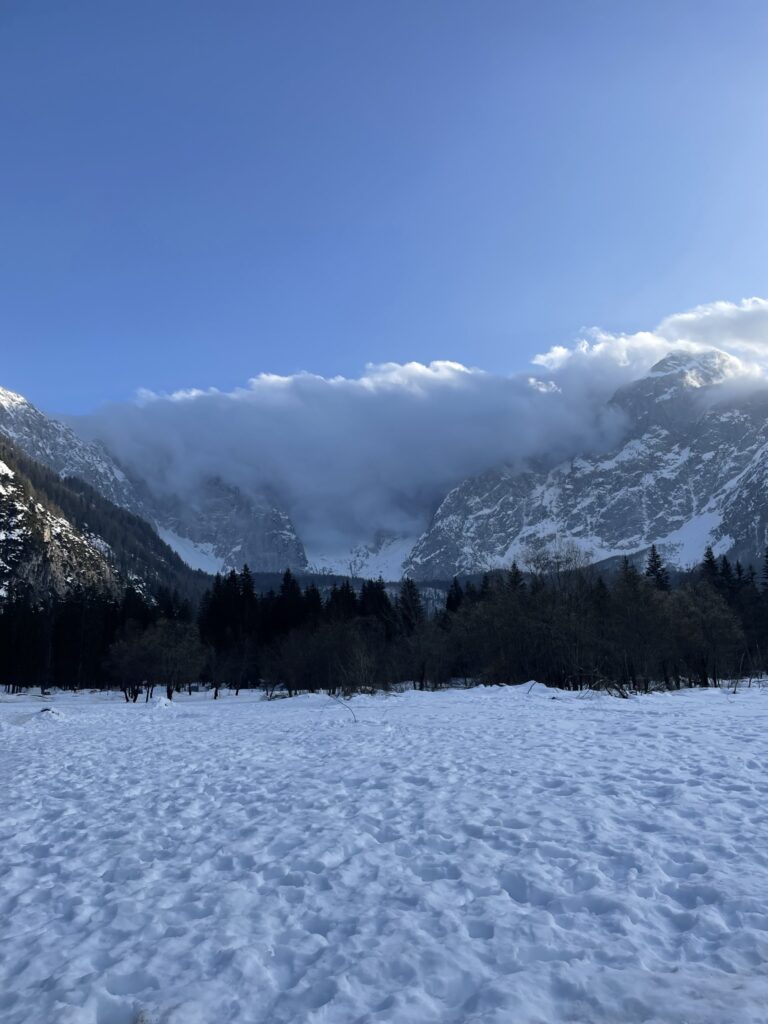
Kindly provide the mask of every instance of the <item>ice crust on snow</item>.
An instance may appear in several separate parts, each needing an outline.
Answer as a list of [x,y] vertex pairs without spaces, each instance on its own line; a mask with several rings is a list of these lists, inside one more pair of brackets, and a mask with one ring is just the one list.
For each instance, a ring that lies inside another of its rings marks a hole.
[[518,687],[353,699],[356,720],[337,702],[318,696],[266,703],[252,695],[176,697],[172,715],[103,695],[56,696],[48,706],[65,710],[54,728],[43,728],[39,697],[0,700],[0,760],[5,784],[0,793],[0,1017],[4,1024],[230,1024],[511,1024],[640,1024],[764,1024],[768,1013],[768,750],[768,690],[698,691],[619,700],[602,695],[574,695],[528,683]]

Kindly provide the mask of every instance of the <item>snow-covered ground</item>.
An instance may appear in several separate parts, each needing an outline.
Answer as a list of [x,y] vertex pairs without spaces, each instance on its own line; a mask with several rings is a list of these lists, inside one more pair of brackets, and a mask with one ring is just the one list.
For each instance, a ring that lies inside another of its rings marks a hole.
[[224,572],[225,566],[224,559],[215,554],[213,545],[209,543],[197,543],[189,538],[180,535],[171,530],[157,525],[157,532],[161,539],[178,554],[181,559],[190,567],[213,575]]
[[624,700],[519,687],[353,699],[352,709],[321,696],[266,703],[251,695],[180,698],[177,704],[131,705],[103,695],[56,696],[43,714],[41,699],[6,697],[0,705],[0,1018],[4,1024],[288,1024],[518,1024],[664,1022],[671,1024],[744,1024],[768,1019],[768,690],[689,692]]

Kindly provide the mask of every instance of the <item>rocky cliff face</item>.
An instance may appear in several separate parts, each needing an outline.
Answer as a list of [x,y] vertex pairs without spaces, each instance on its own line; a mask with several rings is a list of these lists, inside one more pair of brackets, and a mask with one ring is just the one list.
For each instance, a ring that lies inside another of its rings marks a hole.
[[177,495],[156,500],[156,516],[161,536],[191,563],[198,562],[197,567],[216,572],[249,565],[255,572],[281,572],[288,568],[301,571],[308,567],[305,552],[289,517],[266,498],[260,501],[248,497],[237,488],[216,477],[204,480],[182,498]]
[[49,467],[61,476],[74,476],[86,481],[102,496],[116,505],[141,515],[146,513],[145,504],[135,486],[102,445],[83,441],[66,425],[45,415],[20,395],[0,388],[0,433],[9,439],[31,458]]
[[[566,541],[575,544],[593,561],[643,553],[654,542],[672,565],[684,567],[698,561],[706,544],[757,565],[768,537],[768,390],[764,385],[747,390],[738,384],[734,359],[715,349],[700,355],[673,351],[642,378],[618,390],[610,403],[626,424],[622,441],[609,452],[586,453],[557,465],[531,464],[522,472],[503,466],[466,480],[445,496],[425,533],[414,543],[409,538],[379,535],[370,542],[340,553],[312,551],[312,565],[317,569],[397,579],[402,571],[422,581],[504,566]],[[129,477],[101,445],[82,441],[67,427],[44,416],[20,396],[0,390],[0,432],[62,476],[74,475],[86,480],[101,495],[148,520],[167,543],[192,567],[215,573],[248,563],[254,571],[306,570],[307,557],[289,517],[268,496],[249,496],[227,481],[213,476],[188,485],[184,493],[152,493],[139,476]],[[152,552],[152,566],[164,559]]]
[[46,416],[20,395],[0,388],[0,434],[7,437],[29,456],[64,477],[76,477],[85,481],[110,502],[141,517],[153,525],[160,535],[192,568],[215,572],[241,567],[246,561],[254,571],[304,570],[307,564],[303,547],[287,514],[265,497],[254,500],[218,478],[208,478],[189,488],[183,496],[153,493],[141,476],[127,474],[102,444],[82,440],[70,427]]
[[80,588],[115,596],[120,592],[121,584],[98,539],[82,534],[55,510],[37,499],[29,482],[5,462],[0,460],[0,600],[27,593],[37,600],[43,601],[55,596],[61,598]]
[[698,561],[707,542],[718,553],[730,552],[756,565],[768,537],[768,394],[764,391],[732,391],[732,359],[716,351],[697,356],[674,352],[657,364],[647,376],[619,390],[611,402],[625,414],[627,427],[623,443],[608,453],[575,458],[549,469],[531,469],[521,474],[502,468],[468,480],[447,494],[405,565],[408,573],[421,580],[509,565],[513,559],[524,560],[533,552],[567,541],[577,544],[592,561],[642,552],[655,542],[672,564],[683,567]]

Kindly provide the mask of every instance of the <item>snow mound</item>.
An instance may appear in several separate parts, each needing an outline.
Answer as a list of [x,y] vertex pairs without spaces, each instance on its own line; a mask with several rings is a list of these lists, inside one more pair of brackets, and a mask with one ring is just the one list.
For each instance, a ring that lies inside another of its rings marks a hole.
[[526,683],[520,684],[527,697],[539,697],[551,699],[566,692],[554,688],[548,687],[536,681],[532,680]]
[[51,706],[38,708],[35,712],[28,713],[23,715],[20,720],[30,725],[34,728],[47,728],[53,725],[59,726],[68,720],[68,716],[58,708]]
[[177,707],[172,700],[170,700],[165,696],[158,696],[153,699],[151,707],[153,712],[159,712],[176,711]]

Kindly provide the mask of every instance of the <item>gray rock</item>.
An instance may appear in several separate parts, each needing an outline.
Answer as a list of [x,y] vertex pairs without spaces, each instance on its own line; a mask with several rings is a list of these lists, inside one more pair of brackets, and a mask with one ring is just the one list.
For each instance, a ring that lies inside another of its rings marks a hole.
[[306,555],[289,516],[265,495],[258,498],[248,497],[235,487],[217,478],[205,478],[182,495],[154,493],[139,474],[126,472],[101,442],[83,440],[68,426],[45,415],[20,395],[0,388],[0,434],[7,435],[24,453],[63,476],[74,476],[87,481],[103,498],[142,517],[154,526],[163,538],[193,567],[212,571],[239,568],[247,561],[253,571],[281,571],[287,567],[299,570],[306,568]]
[[732,358],[716,350],[698,356],[675,351],[655,365],[647,376],[618,390],[611,403],[626,416],[627,427],[623,442],[611,452],[579,456],[551,468],[531,467],[521,473],[504,467],[467,480],[446,495],[406,564],[406,572],[417,579],[435,579],[509,565],[514,559],[524,563],[538,552],[567,542],[577,545],[592,562],[643,552],[654,542],[671,564],[684,568],[700,560],[705,544],[712,544],[716,554],[728,553],[757,566],[768,538],[768,394],[764,389],[748,391],[732,388]]

